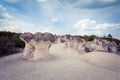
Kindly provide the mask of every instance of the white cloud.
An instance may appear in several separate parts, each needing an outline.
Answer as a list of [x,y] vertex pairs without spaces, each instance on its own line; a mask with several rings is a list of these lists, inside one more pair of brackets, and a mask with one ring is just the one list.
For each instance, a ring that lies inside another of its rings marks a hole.
[[34,24],[25,22],[21,20],[13,19],[15,20],[0,20],[0,24],[1,22],[0,26],[1,26],[0,30],[2,31],[6,31],[19,32],[33,32],[31,33],[40,32],[49,32],[50,30],[47,26],[47,28],[43,26],[39,26]]
[[114,2],[118,0],[100,0],[98,1],[109,2]]
[[98,24],[96,25],[96,29],[109,29],[116,28],[120,28],[120,23],[114,24],[116,23],[106,23],[102,24]]
[[48,0],[37,0],[37,2],[46,2]]
[[74,29],[76,29],[77,33],[76,34],[86,35],[84,34],[91,35],[103,35],[108,34],[108,30],[111,29],[115,29],[119,28],[120,30],[120,23],[115,23],[117,24],[113,23],[109,23],[97,24],[98,23],[94,20],[86,19],[82,19],[84,20],[80,20],[74,24]]
[[5,31],[20,32],[34,32],[32,33],[39,32],[49,32],[50,31],[50,27],[46,27],[39,25],[38,25],[31,23],[28,22],[17,18],[8,13],[7,9],[4,7],[4,6],[0,5],[0,16],[4,17],[1,19],[0,20],[0,31]]
[[96,24],[96,21],[95,20],[85,19],[83,20],[79,20],[76,24],[75,22],[74,28],[77,29],[82,30],[80,31],[87,30],[88,30],[88,28],[92,29],[95,28]]
[[7,13],[3,13],[5,14],[2,14],[4,18],[8,19],[12,19],[13,17],[13,16]]
[[4,6],[0,5],[0,16],[4,18],[5,19],[12,19],[14,17],[8,13],[8,11]]
[[21,0],[5,0],[8,2],[12,3],[16,3],[20,1]]
[[0,6],[0,12],[2,10],[3,11],[7,11],[7,9],[1,5]]
[[90,9],[95,8],[103,8],[113,6],[118,4],[119,2],[119,0],[57,0],[61,2],[61,3],[65,3],[65,5],[69,5],[71,7],[83,8],[87,8],[89,9],[92,8]]
[[57,22],[59,20],[56,18],[52,18],[51,21],[53,22]]
[[[1,19],[0,20],[0,31],[5,31],[20,32],[33,32],[31,33],[40,32],[50,32],[55,34],[58,33],[59,34],[60,33],[58,28],[54,27],[51,25],[45,25],[43,26],[39,24],[35,24],[34,22],[30,22],[17,18],[14,16],[13,16],[10,14],[9,13],[6,8],[4,8],[1,4],[0,7],[1,12],[0,16],[4,17]],[[53,18],[50,18],[52,22],[56,22],[59,20],[55,17],[51,17]]]

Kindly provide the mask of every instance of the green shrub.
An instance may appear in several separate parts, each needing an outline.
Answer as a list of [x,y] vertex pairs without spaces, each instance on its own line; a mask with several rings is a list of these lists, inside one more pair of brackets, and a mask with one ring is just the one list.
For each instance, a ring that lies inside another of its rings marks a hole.
[[24,42],[19,39],[19,37],[20,33],[15,33],[3,31],[1,31],[0,34],[0,57],[3,56],[9,55],[19,52],[19,51],[22,47],[23,49],[25,45]]
[[86,36],[81,36],[81,38],[85,39],[87,41],[93,41],[95,37],[96,38],[98,38],[94,35],[89,36],[85,35]]

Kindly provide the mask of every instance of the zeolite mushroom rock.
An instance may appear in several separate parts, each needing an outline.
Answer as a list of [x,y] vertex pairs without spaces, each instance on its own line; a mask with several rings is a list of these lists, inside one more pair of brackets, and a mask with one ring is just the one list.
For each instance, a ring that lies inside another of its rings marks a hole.
[[23,56],[24,59],[28,59],[33,57],[33,53],[35,49],[35,47],[31,44],[31,40],[33,40],[34,35],[33,34],[28,32],[29,33],[25,33],[21,35],[20,34],[20,39],[25,42],[25,46]]
[[48,33],[35,33],[34,35],[34,39],[32,40],[32,44],[35,48],[35,51],[34,51],[32,60],[36,61],[37,60],[46,60],[51,58],[50,53],[49,55],[49,50],[51,46],[55,39],[55,38],[52,34]]
[[25,46],[23,56],[24,59],[35,61],[40,60],[46,60],[50,58],[51,57],[49,53],[49,49],[50,49],[52,42],[53,44],[55,40],[55,36],[50,33],[40,33],[38,32],[33,35],[34,34],[27,32],[29,33],[25,33],[21,35],[20,34],[20,39],[25,42]]
[[64,43],[64,49],[70,50],[74,50],[80,53],[84,53],[96,51],[103,52],[116,53],[120,53],[120,43],[119,45],[114,42],[115,41],[111,42],[109,41],[104,39],[98,38],[93,38],[95,39],[91,41],[87,41],[79,36],[67,35],[54,35],[50,33],[42,33],[38,32],[34,34],[27,32],[29,33],[22,33],[24,34],[20,35],[20,39],[25,42],[25,46],[23,56],[24,59],[35,61],[42,60],[47,60],[51,58],[51,56],[49,52],[50,48],[52,44],[57,44]]

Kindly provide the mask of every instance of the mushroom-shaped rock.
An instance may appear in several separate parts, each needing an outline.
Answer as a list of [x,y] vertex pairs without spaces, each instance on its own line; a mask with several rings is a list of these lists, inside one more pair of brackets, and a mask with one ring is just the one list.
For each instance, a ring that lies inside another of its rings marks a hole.
[[53,35],[50,33],[35,33],[34,36],[34,41],[33,39],[32,44],[35,48],[35,49],[32,60],[34,60],[35,61],[40,59],[41,60],[46,60],[50,58],[51,57],[49,53],[49,48],[50,50],[51,45],[55,40],[54,35]]
[[23,56],[23,58],[27,59],[33,57],[33,53],[35,49],[35,48],[31,43],[32,38],[33,40],[34,35],[32,33],[26,32],[28,33],[24,33],[20,35],[20,39],[25,42],[25,46]]

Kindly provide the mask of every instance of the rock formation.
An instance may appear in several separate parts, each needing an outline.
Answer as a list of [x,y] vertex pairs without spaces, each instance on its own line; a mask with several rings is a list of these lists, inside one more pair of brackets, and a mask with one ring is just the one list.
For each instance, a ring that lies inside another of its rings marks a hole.
[[53,34],[47,33],[35,33],[34,35],[31,33],[25,33],[21,35],[20,34],[20,39],[24,41],[25,43],[25,47],[23,55],[23,58],[30,60],[36,61],[39,60],[45,60],[50,58],[49,49],[51,45],[54,41],[55,40],[55,36],[51,35]]
[[29,33],[25,33],[21,35],[20,34],[20,39],[24,41],[25,42],[25,46],[23,56],[24,59],[32,58],[33,57],[33,53],[35,49],[35,46],[32,45],[31,42],[33,39],[34,35],[33,34],[28,32]]
[[96,38],[92,41],[87,41],[79,36],[65,35],[59,36],[61,35],[54,35],[50,33],[42,33],[38,32],[34,34],[30,33],[25,33],[21,35],[20,34],[20,39],[24,41],[25,43],[25,47],[24,51],[23,58],[30,60],[36,61],[39,60],[46,60],[52,57],[50,56],[49,51],[49,50],[52,44],[64,43],[64,48],[67,49],[78,51],[80,53],[90,52],[95,51],[106,52],[115,53],[119,53],[120,51],[120,43],[118,46],[115,42],[111,42],[104,39]]
[[52,43],[54,42],[55,38],[52,34],[48,33],[35,33],[34,35],[34,39],[32,40],[32,44],[35,48],[35,50],[33,56],[33,60],[39,60],[40,59],[45,60],[50,58],[49,50],[51,46]]
[[118,48],[116,43],[115,42],[111,42],[103,39],[96,38],[92,41],[90,41],[85,44],[85,50],[86,52],[97,51],[107,52],[116,53],[118,52]]

